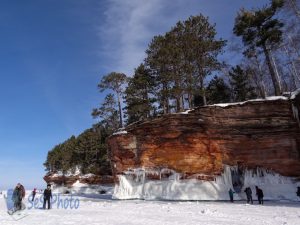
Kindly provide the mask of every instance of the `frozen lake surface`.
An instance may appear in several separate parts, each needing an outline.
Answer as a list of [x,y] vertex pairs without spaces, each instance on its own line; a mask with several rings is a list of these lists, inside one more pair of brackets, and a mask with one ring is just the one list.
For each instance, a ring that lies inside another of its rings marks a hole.
[[[6,213],[5,199],[0,198],[0,225],[51,225],[55,224],[64,225],[101,225],[122,225],[164,225],[203,224],[210,225],[214,224],[219,225],[228,224],[232,225],[239,224],[244,224],[259,225],[264,224],[277,225],[290,224],[295,225],[300,224],[300,202],[282,201],[266,201],[263,206],[257,205],[256,200],[253,205],[249,205],[242,201],[237,201],[233,203],[226,202],[192,201],[154,201],[132,200],[111,200],[107,195],[102,198],[93,198],[79,197],[80,204],[78,209],[57,209],[57,205],[53,204],[53,209],[49,210],[35,209],[27,210],[28,216],[20,220],[16,221]],[[69,197],[64,194],[63,198]]]

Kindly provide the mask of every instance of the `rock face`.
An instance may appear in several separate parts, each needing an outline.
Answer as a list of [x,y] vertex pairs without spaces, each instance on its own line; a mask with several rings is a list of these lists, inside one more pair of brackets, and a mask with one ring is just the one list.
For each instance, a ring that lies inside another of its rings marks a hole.
[[[300,94],[296,93],[292,98],[283,97],[271,98],[267,100],[256,100],[240,103],[215,105],[197,108],[186,113],[165,115],[154,119],[135,123],[126,127],[124,132],[117,133],[109,137],[108,141],[113,173],[116,182],[120,181],[117,175],[121,175],[128,171],[138,168],[144,168],[158,170],[165,168],[175,171],[180,174],[182,179],[196,178],[202,180],[213,180],[223,172],[225,165],[234,166],[241,168],[254,169],[258,167],[273,171],[283,176],[300,177],[300,131],[299,124]],[[161,179],[161,175],[148,175],[149,180]]]
[[107,176],[101,176],[92,174],[84,175],[72,175],[64,176],[58,175],[54,173],[48,173],[45,177],[44,175],[44,180],[48,183],[50,183],[58,185],[64,185],[68,187],[71,187],[74,183],[78,181],[83,184],[98,185],[107,184],[111,184],[114,182],[112,176],[105,175]]

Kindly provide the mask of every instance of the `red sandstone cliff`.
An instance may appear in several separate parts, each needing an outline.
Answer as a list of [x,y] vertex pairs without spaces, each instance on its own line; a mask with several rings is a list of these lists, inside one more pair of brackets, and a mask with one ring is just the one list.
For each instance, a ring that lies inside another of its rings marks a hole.
[[249,168],[261,167],[272,170],[284,176],[300,177],[300,130],[298,122],[299,118],[296,112],[300,111],[300,94],[296,93],[292,98],[276,98],[265,100],[250,101],[238,104],[220,105],[215,105],[197,108],[185,114],[174,114],[166,115],[150,120],[135,123],[126,127],[124,132],[117,133],[108,139],[110,157],[114,176],[122,173],[127,170],[141,167],[151,169],[168,168],[180,173],[186,178],[197,175],[199,179],[212,179],[223,171],[225,165],[237,165]]

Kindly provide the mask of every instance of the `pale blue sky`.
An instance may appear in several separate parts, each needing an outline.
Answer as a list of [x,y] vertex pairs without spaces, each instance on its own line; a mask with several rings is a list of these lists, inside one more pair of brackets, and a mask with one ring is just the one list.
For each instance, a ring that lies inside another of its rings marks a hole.
[[216,24],[218,36],[227,39],[231,37],[234,18],[238,10],[243,6],[247,8],[258,7],[270,1],[262,0],[112,0],[0,0],[0,100],[1,104],[0,117],[0,188],[6,188],[14,186],[18,182],[22,182],[28,188],[44,186],[43,176],[45,172],[43,166],[48,151],[55,145],[63,141],[72,135],[77,135],[91,126],[94,122],[90,115],[91,109],[101,102],[103,96],[97,91],[97,84],[102,76],[112,71],[123,72],[130,75],[133,71],[143,60],[147,46],[154,35],[162,34],[167,31],[179,20],[183,20],[199,13],[209,16],[211,22]]

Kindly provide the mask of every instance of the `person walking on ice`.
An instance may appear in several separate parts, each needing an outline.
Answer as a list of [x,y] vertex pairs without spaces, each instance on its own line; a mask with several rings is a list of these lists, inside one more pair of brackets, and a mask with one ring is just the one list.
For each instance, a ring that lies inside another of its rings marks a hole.
[[22,200],[25,196],[25,191],[24,186],[19,183],[18,183],[15,188],[13,192],[12,199],[12,200],[14,203],[14,211],[22,210]]
[[34,188],[34,190],[32,192],[32,203],[34,201],[36,193],[36,188]]
[[229,192],[227,193],[229,193],[230,201],[231,202],[233,203],[233,195],[235,192],[230,188]]
[[262,189],[258,188],[258,186],[254,186],[256,187],[256,196],[257,194],[259,204],[262,204],[263,206],[263,199],[264,195]]
[[247,199],[247,203],[251,202],[251,204],[253,204],[252,193],[252,191],[250,187],[248,187],[243,191],[246,193]]
[[48,209],[49,209],[51,208],[50,199],[52,199],[52,195],[51,186],[52,185],[48,184],[46,189],[44,191],[44,198],[43,209],[46,209],[46,203],[48,203]]

